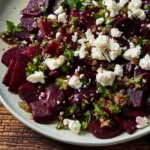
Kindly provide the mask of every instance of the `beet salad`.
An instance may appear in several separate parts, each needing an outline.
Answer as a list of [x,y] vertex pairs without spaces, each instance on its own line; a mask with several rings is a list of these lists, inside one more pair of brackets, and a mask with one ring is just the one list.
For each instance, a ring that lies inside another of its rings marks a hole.
[[141,129],[149,125],[148,115],[150,114],[150,0],[55,0],[30,0],[26,8],[21,11],[21,15],[20,24],[16,25],[12,22],[7,20],[7,31],[1,33],[2,40],[11,45],[10,49],[4,52],[2,58],[2,62],[8,69],[2,83],[7,86],[9,91],[20,96],[23,101],[18,104],[24,110],[32,114],[32,119],[36,122],[42,124],[49,124],[57,120],[56,130],[69,129],[76,134],[83,132],[90,132],[98,138],[105,139],[114,137],[124,132],[131,134],[137,129]]

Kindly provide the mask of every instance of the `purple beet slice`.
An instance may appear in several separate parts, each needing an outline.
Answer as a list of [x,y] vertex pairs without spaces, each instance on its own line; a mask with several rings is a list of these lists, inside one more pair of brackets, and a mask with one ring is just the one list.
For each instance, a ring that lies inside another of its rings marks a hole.
[[21,17],[21,25],[28,31],[33,31],[38,28],[38,25],[37,21],[33,18],[35,17],[23,17],[25,16]]
[[97,121],[93,120],[95,121],[90,121],[88,124],[88,130],[96,137],[102,139],[107,139],[112,138],[122,133],[122,129],[118,126],[115,126],[111,128],[105,128],[107,127],[101,128],[100,127],[100,123],[101,122]]
[[12,75],[15,65],[16,61],[16,57],[14,56],[11,61],[8,69],[4,77],[2,82],[4,85],[9,86],[11,79]]
[[127,90],[127,95],[128,95],[130,100],[132,103],[133,107],[138,108],[142,108],[143,107],[144,99],[144,94],[145,94],[143,90],[142,89],[130,88]]
[[33,16],[38,16],[43,13],[41,6],[40,8],[40,3],[43,2],[43,6],[44,5],[48,6],[49,4],[49,0],[30,0],[27,7],[23,10],[22,11],[21,13],[24,15]]
[[121,18],[119,19],[118,19],[114,26],[114,28],[118,28],[122,33],[123,31],[123,35],[126,37],[129,37],[133,35],[134,35],[136,28],[135,30],[135,25],[134,21],[128,18]]
[[26,103],[30,103],[38,100],[40,93],[40,89],[39,91],[38,86],[32,83],[28,82],[27,82],[21,86],[18,91],[18,93],[20,97],[22,100],[28,102]]
[[65,100],[65,96],[63,91],[59,89],[59,87],[57,85],[53,84],[49,85],[45,90],[46,98],[45,97],[46,103],[46,105],[49,111],[50,112],[54,112],[63,107]]
[[3,64],[7,66],[8,67],[11,61],[14,56],[17,57],[18,54],[23,53],[26,51],[27,51],[27,47],[21,46],[17,47],[15,47],[11,48],[4,53],[2,57],[2,60],[1,60]]
[[42,52],[42,48],[41,48],[38,46],[30,46],[26,52],[24,54],[30,58],[31,60],[36,56],[40,55]]
[[34,121],[41,124],[48,124],[53,121],[56,116],[54,114],[50,113],[45,103],[43,102],[45,101],[39,100],[31,103],[30,102],[30,106]]
[[119,118],[121,127],[129,134],[131,134],[136,130],[136,126],[137,124],[135,118],[131,118],[122,116],[120,117]]
[[27,66],[28,61],[29,63],[29,58],[26,56],[22,54],[19,54],[17,57],[16,63],[14,69],[11,80],[9,86],[9,91],[15,93],[17,93],[19,87],[26,82],[26,76],[25,69]]

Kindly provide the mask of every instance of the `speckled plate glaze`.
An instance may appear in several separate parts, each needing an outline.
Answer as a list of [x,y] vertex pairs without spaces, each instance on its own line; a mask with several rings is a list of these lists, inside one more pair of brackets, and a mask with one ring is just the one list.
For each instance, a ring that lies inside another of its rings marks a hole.
[[[108,139],[104,140],[98,139],[91,134],[89,133],[82,133],[79,135],[77,135],[68,130],[63,130],[59,131],[55,129],[56,124],[55,123],[48,125],[40,125],[29,119],[30,115],[18,107],[18,103],[20,99],[17,95],[11,94],[7,89],[2,83],[2,79],[6,71],[6,70],[5,66],[1,63],[0,64],[0,99],[3,104],[8,110],[8,111],[24,124],[35,131],[48,137],[65,143],[84,146],[105,146],[117,144],[133,140],[134,139],[141,137],[149,133],[150,133],[150,126],[141,130],[136,131],[134,134],[130,135],[129,136],[126,132],[118,136],[111,139]],[[6,30],[5,19],[15,22],[16,24],[19,22],[20,14],[20,10],[21,10],[27,5],[28,1],[28,0],[22,1],[24,0],[0,0],[0,31]],[[8,46],[4,42],[0,41],[0,60],[3,53],[3,49],[6,48],[7,50]]]

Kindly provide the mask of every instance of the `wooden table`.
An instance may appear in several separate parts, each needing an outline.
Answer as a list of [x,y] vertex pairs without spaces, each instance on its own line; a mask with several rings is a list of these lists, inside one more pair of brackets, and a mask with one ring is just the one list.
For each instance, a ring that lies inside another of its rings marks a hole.
[[0,102],[0,150],[150,150],[150,135],[149,135],[137,140],[123,144],[113,146],[105,147],[84,147],[74,146],[66,144],[61,143],[45,137],[33,131],[27,127],[25,126],[8,112],[3,106]]

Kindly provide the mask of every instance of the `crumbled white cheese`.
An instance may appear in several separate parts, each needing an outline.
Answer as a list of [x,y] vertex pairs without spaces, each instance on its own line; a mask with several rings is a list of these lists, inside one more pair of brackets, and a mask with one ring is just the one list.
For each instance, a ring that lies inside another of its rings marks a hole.
[[82,85],[82,81],[81,83],[79,78],[80,77],[78,77],[74,75],[69,79],[68,85],[70,86],[70,87],[74,89],[79,89]]
[[117,64],[116,65],[114,71],[114,72],[117,76],[121,76],[122,78],[123,74],[123,69],[121,65]]
[[58,15],[59,14],[60,14],[64,11],[62,6],[58,6],[60,7],[58,9],[54,11],[54,14]]
[[150,31],[150,24],[147,24],[147,27]]
[[94,35],[92,33],[91,29],[88,29],[85,34],[86,34],[86,37],[90,44],[93,44],[95,40]]
[[131,2],[129,2],[128,9],[130,10],[137,9],[141,8],[142,4],[142,1],[140,0],[131,0]]
[[106,60],[106,59],[101,51],[101,50],[102,49],[98,48],[93,47],[91,53],[91,55],[92,59],[101,60]]
[[120,11],[119,3],[118,5],[115,1],[111,0],[104,0],[104,4],[110,12],[110,16],[113,17],[114,17],[119,14],[119,9]]
[[122,32],[120,31],[118,31],[120,30],[116,28],[112,28],[110,32],[111,36],[114,37],[121,37]]
[[109,56],[111,60],[115,60],[121,53],[122,51],[120,46],[119,43],[118,43],[114,40],[113,39],[109,39],[109,43],[108,41],[107,45],[108,43],[108,47],[110,51],[109,52]]
[[125,51],[125,54],[124,52],[123,57],[127,60],[131,60],[135,58],[138,59],[141,53],[141,47],[137,46],[136,48],[131,48]]
[[130,48],[135,48],[135,46],[133,42],[129,42]]
[[128,2],[128,0],[120,0],[119,3],[119,5],[121,8],[125,6]]
[[115,73],[111,71],[103,70],[101,68],[99,69],[98,70],[98,74],[96,76],[96,81],[99,83],[103,86],[112,86],[115,80],[116,74]]
[[146,15],[144,11],[145,10],[139,9],[136,9],[132,10],[132,16],[135,17],[140,18],[138,19],[145,20],[146,19]]
[[45,78],[44,80],[45,76],[44,78],[44,73],[40,71],[35,71],[35,73],[30,75],[30,76],[27,77],[27,81],[31,82],[32,83],[40,83],[44,84],[45,82]]
[[61,55],[61,56],[58,57],[60,58],[48,58],[45,60],[45,64],[49,67],[50,70],[54,70],[58,68],[62,65],[63,65],[63,64],[65,61],[65,57]]
[[77,120],[64,119],[63,122],[64,125],[69,127],[69,129],[73,132],[77,134],[80,132],[81,126],[80,122]]
[[92,2],[95,6],[99,6],[98,2],[93,0],[92,1]]
[[58,22],[60,22],[65,23],[67,19],[67,17],[66,13],[61,13],[63,14],[59,14],[58,17]]
[[73,36],[72,35],[72,40],[73,42],[77,42],[78,36],[78,32],[75,32]]
[[105,14],[106,19],[109,15],[109,13],[107,11]]
[[103,24],[104,20],[104,18],[100,18],[96,20],[96,25],[99,25]]
[[81,45],[81,48],[77,51],[74,52],[74,56],[77,57],[78,55],[80,59],[81,59],[85,58],[88,53],[87,49],[86,51],[86,46],[85,45]]
[[148,117],[142,117],[138,116],[137,118],[136,116],[136,120],[137,126],[135,127],[140,128],[145,128],[147,125],[148,127],[149,121],[147,118]]
[[78,43],[82,45],[83,44],[88,41],[87,39],[83,38],[81,39],[80,40],[79,38]]
[[57,32],[56,35],[56,39],[58,39],[60,37],[61,33],[62,32]]
[[57,18],[57,16],[53,14],[49,14],[47,18],[47,19],[56,20]]
[[150,55],[148,53],[145,57],[140,60],[139,65],[142,69],[146,70],[150,70]]

